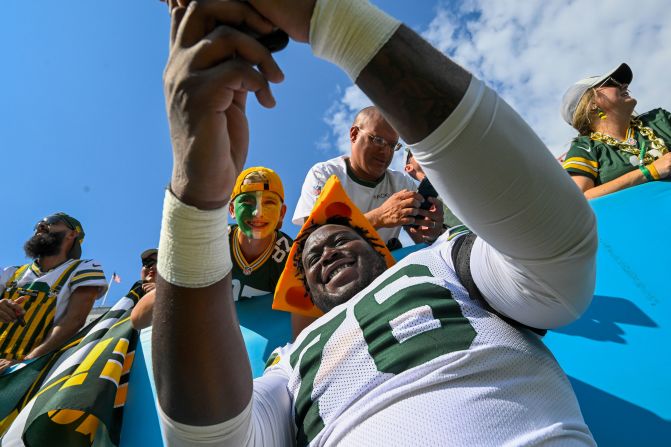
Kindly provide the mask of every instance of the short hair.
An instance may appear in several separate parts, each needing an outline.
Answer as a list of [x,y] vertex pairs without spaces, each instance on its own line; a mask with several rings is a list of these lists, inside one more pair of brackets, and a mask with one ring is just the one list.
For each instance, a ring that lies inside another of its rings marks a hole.
[[377,248],[384,248],[384,246],[374,240],[369,231],[362,227],[353,225],[349,217],[341,216],[332,216],[327,219],[325,223],[321,224],[314,224],[302,231],[300,235],[293,241],[297,248],[295,256],[292,262],[297,272],[298,278],[302,281],[308,296],[312,302],[309,287],[306,280],[305,271],[302,262],[302,256],[307,240],[316,230],[322,226],[331,224],[344,226],[350,228],[369,244],[377,252]]

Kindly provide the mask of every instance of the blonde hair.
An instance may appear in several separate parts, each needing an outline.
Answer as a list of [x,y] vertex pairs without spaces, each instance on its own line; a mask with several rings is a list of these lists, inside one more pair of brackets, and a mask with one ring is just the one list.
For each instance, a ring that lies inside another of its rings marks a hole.
[[591,119],[594,114],[592,107],[593,101],[595,97],[595,93],[594,89],[588,89],[580,100],[577,106],[573,117],[572,126],[578,131],[580,135],[587,136],[593,131]]

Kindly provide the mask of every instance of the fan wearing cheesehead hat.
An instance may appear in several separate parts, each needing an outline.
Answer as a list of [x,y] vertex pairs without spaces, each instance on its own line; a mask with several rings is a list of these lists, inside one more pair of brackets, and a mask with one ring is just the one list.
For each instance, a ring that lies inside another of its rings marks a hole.
[[257,296],[273,293],[286,262],[293,240],[286,234],[280,230],[286,210],[283,186],[278,174],[271,169],[264,167],[251,167],[241,172],[236,181],[229,206],[230,216],[235,219],[237,224],[229,226],[229,245],[233,262],[232,279],[234,300],[247,299]]
[[77,219],[59,211],[38,221],[34,228],[34,234],[24,245],[25,254],[34,261],[22,266],[5,268],[0,275],[0,371],[17,361],[39,357],[60,347],[83,326],[95,300],[105,292],[107,284],[101,264],[94,260],[81,260],[81,247],[85,234],[81,224]]
[[587,198],[594,198],[647,182],[667,178],[671,172],[671,156],[668,149],[671,144],[671,113],[660,108],[635,116],[634,111],[637,101],[630,95],[629,86],[633,78],[632,70],[625,62],[606,74],[582,79],[569,88],[563,97],[561,113],[565,121],[580,133],[573,141],[563,165]]

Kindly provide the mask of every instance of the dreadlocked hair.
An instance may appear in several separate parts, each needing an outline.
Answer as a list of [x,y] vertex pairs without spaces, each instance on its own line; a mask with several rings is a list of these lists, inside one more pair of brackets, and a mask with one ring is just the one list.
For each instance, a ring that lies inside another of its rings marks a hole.
[[297,275],[302,282],[306,291],[306,295],[312,300],[306,279],[305,272],[302,261],[302,254],[307,240],[320,226],[331,224],[344,226],[353,230],[375,250],[386,247],[373,238],[368,230],[359,226],[353,225],[350,218],[338,215],[330,217],[322,224],[313,224],[302,232],[301,235],[294,240],[294,244],[296,244],[297,248],[295,256],[292,261],[293,265],[297,272]]

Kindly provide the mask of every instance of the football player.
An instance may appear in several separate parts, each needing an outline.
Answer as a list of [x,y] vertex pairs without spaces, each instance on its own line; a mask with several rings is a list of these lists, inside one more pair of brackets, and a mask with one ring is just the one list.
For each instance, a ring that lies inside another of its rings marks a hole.
[[[173,142],[174,170],[164,206],[159,255],[154,360],[159,405],[167,445],[578,445],[595,445],[568,380],[537,334],[575,320],[590,303],[595,281],[596,224],[590,206],[527,124],[494,92],[402,24],[363,0],[250,0],[250,4],[213,0],[171,1],[173,26],[170,57],[164,79]],[[266,108],[275,104],[268,82],[281,82],[283,75],[271,55],[247,30],[263,35],[278,26],[297,42],[309,42],[314,53],[339,65],[371,99],[407,143],[444,201],[477,236],[461,233],[444,234],[436,243],[390,267],[366,228],[353,223],[354,210],[338,201],[324,202],[321,215],[309,217],[290,255],[292,281],[278,290],[287,305],[310,312],[315,307],[324,314],[302,332],[295,342],[276,351],[263,376],[253,382],[230,294],[232,261],[201,254],[221,251],[228,240],[218,233],[235,179],[245,160],[248,140],[244,98],[251,91]]]

